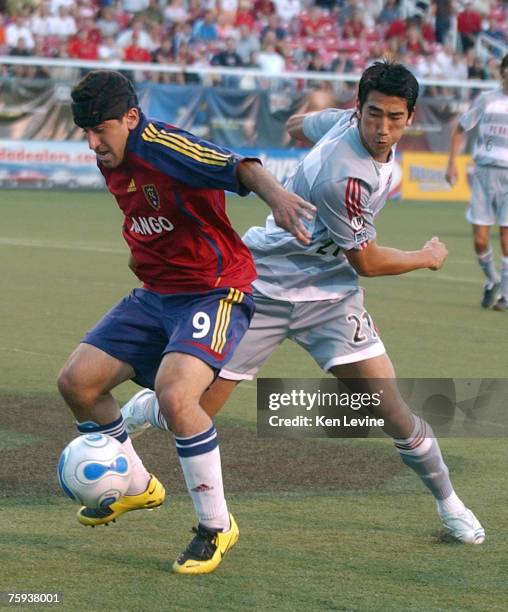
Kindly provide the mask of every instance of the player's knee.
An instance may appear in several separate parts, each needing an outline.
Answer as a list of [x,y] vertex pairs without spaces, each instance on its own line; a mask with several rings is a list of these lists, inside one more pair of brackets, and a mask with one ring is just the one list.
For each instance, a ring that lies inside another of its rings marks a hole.
[[171,385],[157,392],[158,401],[161,411],[168,422],[171,423],[180,418],[187,408],[188,402],[188,391],[181,385]]
[[93,388],[85,386],[83,382],[83,378],[74,366],[64,366],[57,379],[57,385],[61,395],[70,406],[78,406],[84,408],[89,408],[93,407],[99,395]]

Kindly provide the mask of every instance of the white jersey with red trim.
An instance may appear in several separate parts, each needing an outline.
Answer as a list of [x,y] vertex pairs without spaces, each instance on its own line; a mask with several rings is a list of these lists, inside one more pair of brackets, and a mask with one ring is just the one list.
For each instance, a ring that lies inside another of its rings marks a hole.
[[354,111],[328,109],[306,117],[303,127],[305,136],[316,144],[303,159],[286,185],[287,189],[296,193],[317,207],[317,213],[313,221],[307,224],[312,236],[311,243],[307,246],[300,243],[290,234],[276,225],[271,214],[267,219],[265,227],[252,227],[242,238],[253,254],[258,274],[254,287],[259,293],[274,299],[296,302],[342,298],[358,288],[358,275],[348,261],[344,251],[364,248],[376,235],[374,218],[384,205],[389,192],[395,151],[392,151],[389,162],[383,164],[375,161],[362,143]]
[[478,131],[473,152],[473,157],[476,164],[483,166],[492,166],[504,168],[508,168],[508,96],[501,88],[481,94],[476,98],[467,112],[461,117],[459,122],[464,131],[469,131],[478,125]]

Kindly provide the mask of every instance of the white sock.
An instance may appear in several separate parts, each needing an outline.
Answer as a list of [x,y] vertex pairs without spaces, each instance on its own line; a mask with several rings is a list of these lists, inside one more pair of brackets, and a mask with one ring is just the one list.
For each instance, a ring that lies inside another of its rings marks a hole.
[[453,487],[449,475],[448,469],[444,461],[437,441],[429,424],[419,417],[413,415],[415,424],[411,436],[406,439],[395,439],[394,442],[403,462],[415,472],[435,497],[436,501],[450,498],[453,493]]
[[145,491],[146,490],[150,479],[150,475],[143,464],[141,459],[136,452],[129,437],[122,444],[129,460],[131,471],[131,481],[125,495],[136,495]]
[[229,514],[224,494],[220,455],[215,427],[212,425],[209,429],[190,437],[175,437],[176,446],[187,487],[192,498],[196,513],[200,524],[209,529],[227,531],[230,527]]
[[445,499],[441,500],[436,500],[437,504],[438,512],[441,515],[448,513],[455,514],[459,514],[466,509],[463,503],[454,491]]
[[493,258],[493,250],[489,247],[486,251],[480,254],[477,254],[477,258],[478,262],[484,273],[487,280],[487,286],[490,288],[495,284],[499,282],[499,276],[497,272]]

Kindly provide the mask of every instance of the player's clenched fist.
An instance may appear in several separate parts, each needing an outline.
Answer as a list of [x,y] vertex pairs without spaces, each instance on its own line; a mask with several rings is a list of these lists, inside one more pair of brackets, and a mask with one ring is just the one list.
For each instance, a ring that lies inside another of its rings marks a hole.
[[438,237],[434,236],[433,238],[426,242],[424,246],[424,250],[427,251],[430,257],[430,262],[428,268],[432,270],[439,270],[443,265],[448,255],[448,250],[446,246]]

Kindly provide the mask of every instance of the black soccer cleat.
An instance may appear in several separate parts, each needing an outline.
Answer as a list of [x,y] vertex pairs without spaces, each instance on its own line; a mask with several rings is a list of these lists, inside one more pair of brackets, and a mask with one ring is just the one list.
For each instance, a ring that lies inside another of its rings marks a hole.
[[500,283],[496,283],[490,284],[485,285],[484,290],[483,296],[481,302],[481,306],[486,309],[494,306],[497,300],[500,287]]
[[498,300],[493,307],[494,310],[499,311],[508,311],[508,299],[503,296],[498,299]]

